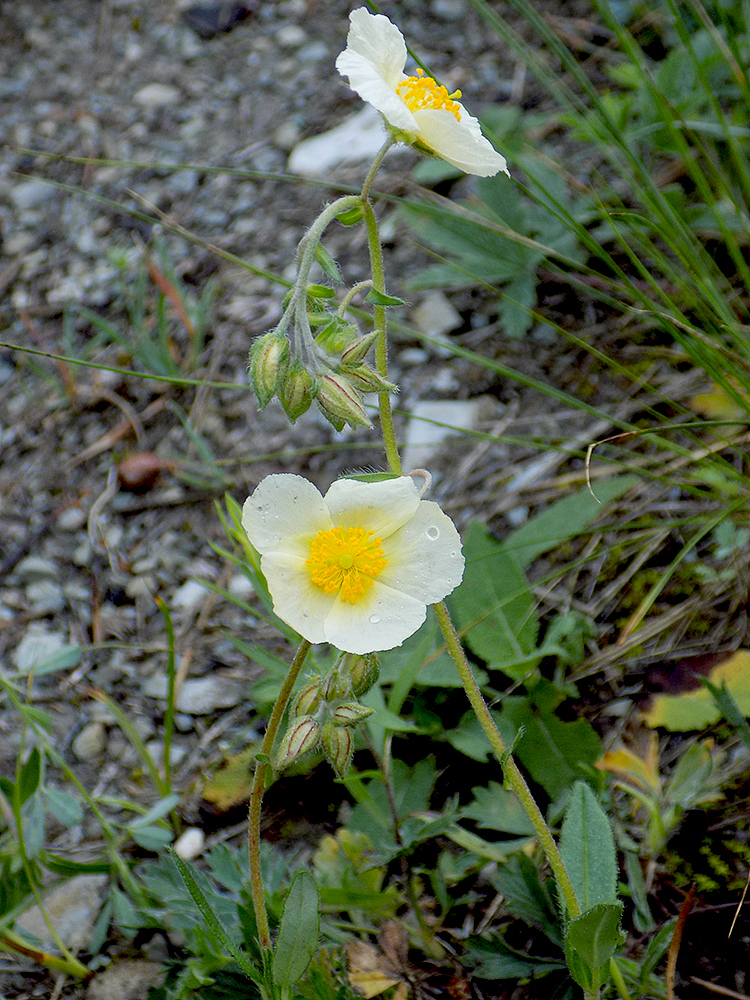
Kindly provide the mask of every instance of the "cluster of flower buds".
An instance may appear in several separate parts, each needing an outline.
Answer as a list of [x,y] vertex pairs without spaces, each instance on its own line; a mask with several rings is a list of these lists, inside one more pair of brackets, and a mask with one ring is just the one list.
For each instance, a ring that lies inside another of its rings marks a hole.
[[[292,423],[316,401],[324,416],[340,431],[345,425],[371,427],[371,422],[363,405],[361,394],[391,391],[396,388],[366,363],[366,357],[376,338],[375,332],[363,336],[354,325],[336,314],[320,309],[318,302],[333,290],[324,286],[309,286],[304,307],[290,299],[278,328],[254,340],[249,357],[250,378],[261,409],[276,395]],[[320,330],[313,339],[311,325]],[[287,328],[291,326],[293,330],[288,339]]]
[[275,770],[281,771],[311,751],[320,749],[339,777],[343,779],[349,766],[353,751],[353,729],[374,711],[360,704],[356,699],[367,692],[377,679],[379,672],[378,658],[373,652],[365,655],[343,653],[326,676],[313,678],[296,696],[290,708],[288,728],[276,753],[273,764]]

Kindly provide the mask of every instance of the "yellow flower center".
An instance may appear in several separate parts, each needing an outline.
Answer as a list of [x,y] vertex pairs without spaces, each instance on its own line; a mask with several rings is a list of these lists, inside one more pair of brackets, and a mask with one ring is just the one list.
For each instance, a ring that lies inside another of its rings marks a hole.
[[398,85],[397,92],[411,112],[423,109],[442,109],[450,111],[460,121],[460,105],[453,99],[462,97],[460,90],[456,90],[453,94],[449,94],[445,86],[437,84],[433,78],[424,75],[422,70],[418,68],[416,76],[409,76]]
[[374,532],[365,529],[340,526],[326,531],[320,530],[311,542],[310,556],[306,561],[310,568],[312,582],[328,594],[340,592],[341,600],[354,604],[361,599],[387,564],[382,551],[380,538],[372,538]]

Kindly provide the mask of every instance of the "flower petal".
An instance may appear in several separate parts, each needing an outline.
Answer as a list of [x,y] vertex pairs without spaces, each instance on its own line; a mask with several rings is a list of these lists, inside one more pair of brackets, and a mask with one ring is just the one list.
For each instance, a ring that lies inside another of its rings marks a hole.
[[407,57],[407,48],[401,31],[384,15],[373,15],[364,8],[359,8],[349,13],[350,26],[347,38],[347,50],[361,56],[375,68],[384,81],[394,89],[403,78],[403,71]]
[[328,594],[312,583],[309,569],[302,558],[283,552],[275,552],[262,555],[261,564],[273,601],[275,614],[313,644],[329,641],[325,627],[325,623],[334,605],[341,602],[337,594]]
[[260,553],[275,552],[282,548],[304,558],[309,557],[310,541],[320,529],[327,530],[333,527],[324,499],[312,483],[302,477],[290,474],[275,474],[265,478],[243,505],[242,524],[251,542]]
[[325,501],[334,524],[346,527],[365,527],[378,537],[387,538],[404,525],[418,510],[420,502],[418,489],[412,477],[401,477],[376,483],[369,483],[344,479],[335,481],[326,494]]
[[422,500],[416,514],[396,533],[389,539],[386,557],[391,556],[378,581],[386,586],[427,604],[436,603],[453,591],[462,579],[464,566],[460,537],[452,521],[435,502]]
[[414,113],[419,129],[419,138],[441,158],[467,172],[479,176],[493,176],[499,172],[508,173],[506,161],[483,135],[478,121],[461,107],[461,120],[459,122],[449,110],[433,109],[420,109]]
[[337,600],[329,611],[324,626],[326,640],[337,648],[347,652],[363,654],[370,652],[390,649],[401,644],[422,625],[426,616],[426,607],[424,603],[398,591],[386,586],[375,580],[365,599],[353,605]]
[[393,85],[384,78],[378,67],[361,55],[346,49],[337,57],[336,67],[341,75],[348,77],[350,86],[361,98],[369,103],[384,116],[387,122],[394,127],[412,134],[417,134],[418,128],[415,118],[395,89],[403,77],[401,72]]

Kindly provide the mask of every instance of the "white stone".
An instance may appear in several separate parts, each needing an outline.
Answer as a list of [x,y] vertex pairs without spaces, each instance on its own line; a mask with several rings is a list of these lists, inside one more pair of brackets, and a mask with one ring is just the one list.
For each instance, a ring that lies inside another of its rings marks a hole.
[[429,294],[412,312],[411,317],[413,322],[420,331],[428,336],[439,337],[460,327],[463,323],[462,318],[445,294],[438,290]]
[[369,105],[362,110],[347,118],[337,127],[323,134],[304,140],[293,149],[287,163],[287,171],[297,175],[311,177],[325,177],[331,169],[345,162],[355,162],[372,160],[383,144],[385,137],[383,122],[379,114]]
[[65,596],[61,585],[50,580],[39,580],[26,585],[26,596],[36,614],[54,614],[62,610],[65,606]]
[[193,827],[186,829],[174,843],[173,848],[177,855],[186,860],[191,860],[200,855],[205,844],[205,835],[201,829]]
[[244,574],[240,573],[232,576],[228,583],[227,590],[233,596],[243,601],[247,601],[254,595],[255,591],[251,582]]
[[143,107],[150,108],[162,107],[176,104],[181,100],[181,93],[178,88],[168,84],[155,83],[151,83],[138,90],[134,95],[134,101]]
[[[235,679],[218,674],[213,674],[198,678],[191,678],[185,681],[179,694],[176,707],[178,711],[190,715],[198,715],[209,714],[218,709],[233,707],[242,701],[247,696],[245,686]],[[167,679],[163,676],[156,676],[148,679],[142,686],[142,693],[148,697],[164,699],[167,694]]]
[[172,597],[171,603],[174,608],[181,609],[188,609],[202,604],[205,600],[209,592],[203,584],[195,580],[188,580],[175,591]]
[[68,507],[59,516],[57,520],[57,526],[60,530],[69,531],[75,531],[80,529],[87,522],[87,513],[79,507]]
[[456,400],[425,401],[417,402],[412,408],[406,430],[403,458],[403,466],[406,472],[416,468],[428,468],[431,461],[447,438],[464,430],[473,429],[484,407],[484,402],[480,397],[466,401]]
[[21,560],[16,567],[16,575],[25,583],[35,582],[41,580],[58,580],[60,572],[59,568],[56,562],[50,559],[46,559],[35,555],[30,555]]
[[289,24],[281,27],[277,32],[275,38],[279,45],[286,48],[295,48],[301,46],[306,42],[308,37],[306,33],[302,28],[295,24]]

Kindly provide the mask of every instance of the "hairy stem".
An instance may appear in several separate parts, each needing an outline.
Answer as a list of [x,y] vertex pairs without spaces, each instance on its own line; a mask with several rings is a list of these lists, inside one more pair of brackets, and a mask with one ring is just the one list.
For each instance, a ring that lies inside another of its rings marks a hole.
[[540,810],[533,797],[523,776],[508,750],[485,702],[478,684],[471,670],[445,603],[440,601],[434,607],[447,648],[455,663],[471,705],[497,757],[502,763],[505,780],[508,786],[518,797],[535,830],[537,836],[555,877],[570,917],[574,918],[580,914],[580,907],[576,898],[571,881],[557,846]]
[[[265,787],[268,764],[264,758],[257,763],[254,775],[248,814],[248,846],[252,900],[256,918],[259,942],[263,951],[270,951],[271,943],[260,860],[260,828],[261,808]],[[296,653],[276,701],[265,733],[260,753],[265,759],[270,757],[281,722],[295,683],[311,645],[307,640],[303,640]]]

